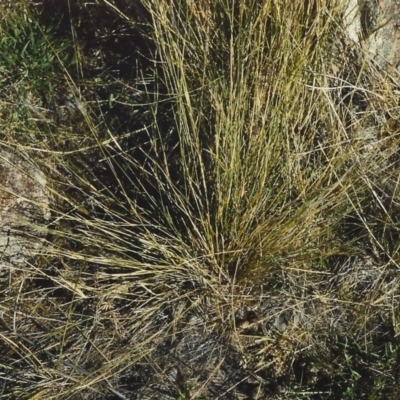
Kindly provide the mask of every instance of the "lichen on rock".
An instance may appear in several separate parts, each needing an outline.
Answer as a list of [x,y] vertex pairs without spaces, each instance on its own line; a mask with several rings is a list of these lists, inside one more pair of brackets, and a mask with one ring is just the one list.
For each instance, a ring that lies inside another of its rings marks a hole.
[[49,219],[49,205],[46,193],[46,179],[44,174],[32,163],[11,151],[0,149],[0,267],[10,264],[19,265],[28,257],[34,255],[42,245],[46,230],[46,225]]

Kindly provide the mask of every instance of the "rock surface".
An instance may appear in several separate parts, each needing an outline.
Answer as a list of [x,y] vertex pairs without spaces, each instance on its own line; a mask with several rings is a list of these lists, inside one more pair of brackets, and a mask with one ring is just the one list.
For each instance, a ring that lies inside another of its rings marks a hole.
[[8,151],[1,149],[0,154],[0,267],[10,264],[19,265],[28,257],[38,251],[42,243],[46,230],[46,224],[49,218],[48,198],[45,191],[46,178],[34,165],[21,157]]
[[348,35],[354,42],[361,45],[370,55],[382,69],[388,69],[392,72],[399,69],[400,65],[400,0],[348,0],[345,19],[345,23]]

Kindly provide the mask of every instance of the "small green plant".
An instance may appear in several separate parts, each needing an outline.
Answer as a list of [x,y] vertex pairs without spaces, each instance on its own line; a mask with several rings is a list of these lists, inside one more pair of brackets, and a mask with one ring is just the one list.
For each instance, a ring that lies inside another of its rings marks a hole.
[[1,11],[4,15],[0,22],[0,71],[2,87],[0,91],[0,114],[2,119],[7,122],[8,127],[12,130],[17,141],[36,143],[39,137],[48,135],[54,127],[55,121],[54,111],[55,99],[64,89],[65,81],[64,72],[75,63],[75,50],[71,40],[65,37],[57,37],[56,26],[44,25],[40,22],[39,14],[33,11],[28,3],[23,2],[17,3],[12,6],[7,7],[3,5]]
[[56,79],[55,76],[56,69],[60,70],[60,63],[66,67],[70,66],[72,59],[68,51],[69,43],[54,39],[54,31],[51,27],[45,26],[41,26],[36,18],[28,14],[23,17],[14,13],[9,13],[6,18],[1,21],[0,28],[0,71],[3,77],[3,84],[19,82],[19,84],[41,93],[52,90],[52,80]]

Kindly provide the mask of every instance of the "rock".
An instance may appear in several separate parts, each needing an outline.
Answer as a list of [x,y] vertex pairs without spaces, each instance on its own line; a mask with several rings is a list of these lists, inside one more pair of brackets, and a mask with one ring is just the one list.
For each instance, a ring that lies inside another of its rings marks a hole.
[[359,43],[360,42],[362,27],[361,29],[360,11],[357,0],[349,0],[347,4],[344,18],[344,22],[346,29],[348,37],[355,43]]
[[345,21],[346,30],[349,37],[354,42],[361,45],[374,60],[380,68],[391,71],[398,70],[400,66],[400,0],[348,0]]
[[18,155],[6,150],[0,149],[0,268],[10,264],[19,265],[25,261],[27,257],[34,255],[41,248],[46,231],[46,224],[50,218],[48,197],[45,190],[46,184],[46,179],[43,173],[32,163]]

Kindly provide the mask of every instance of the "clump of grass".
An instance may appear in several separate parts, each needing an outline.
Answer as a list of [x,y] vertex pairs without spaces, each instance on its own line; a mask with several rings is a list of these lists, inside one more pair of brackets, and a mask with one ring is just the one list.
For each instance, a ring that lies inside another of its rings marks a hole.
[[[42,398],[153,398],[304,398],[327,399],[377,396],[384,385],[389,386],[386,396],[395,396],[394,378],[397,365],[397,297],[398,287],[397,156],[396,96],[389,78],[366,62],[360,52],[351,63],[342,24],[343,4],[338,1],[325,6],[320,0],[313,0],[292,8],[288,2],[164,1],[143,0],[137,9],[107,2],[105,7],[126,22],[121,32],[141,37],[150,54],[141,58],[143,76],[124,77],[122,87],[130,104],[102,89],[95,100],[82,89],[99,85],[98,77],[81,80],[78,86],[67,69],[63,72],[75,101],[82,104],[78,138],[66,144],[65,133],[31,147],[7,135],[2,142],[32,157],[48,176],[53,218],[47,249],[21,271],[13,270],[4,286],[3,317],[4,370],[12,377],[3,385],[5,396],[26,394]],[[115,104],[135,114],[135,124],[116,125],[121,120],[110,112]],[[122,79],[109,75],[117,86]]]

